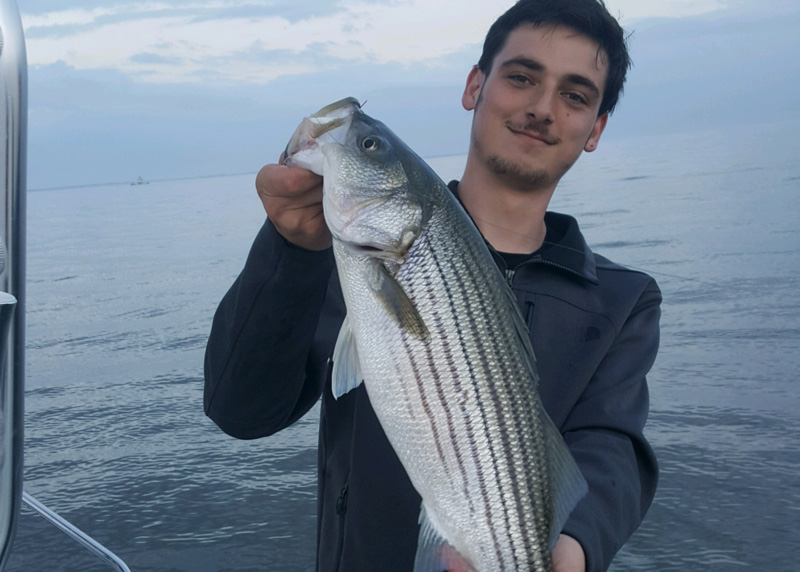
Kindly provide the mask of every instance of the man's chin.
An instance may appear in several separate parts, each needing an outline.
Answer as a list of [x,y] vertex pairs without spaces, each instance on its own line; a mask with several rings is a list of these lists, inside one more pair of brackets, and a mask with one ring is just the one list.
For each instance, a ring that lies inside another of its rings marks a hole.
[[515,163],[508,161],[497,156],[492,156],[488,158],[488,166],[497,176],[513,186],[521,189],[530,190],[535,190],[552,185],[552,179],[549,173],[543,169],[531,169]]

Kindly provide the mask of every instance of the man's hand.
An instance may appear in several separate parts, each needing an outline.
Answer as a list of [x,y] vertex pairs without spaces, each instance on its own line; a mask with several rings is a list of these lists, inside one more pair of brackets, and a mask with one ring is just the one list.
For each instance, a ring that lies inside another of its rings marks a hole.
[[474,568],[453,548],[449,546],[445,546],[442,550],[441,555],[442,562],[445,567],[446,572],[476,572]]
[[269,218],[283,237],[293,244],[309,250],[323,250],[331,246],[331,236],[324,219],[322,205],[322,178],[311,172],[304,169],[276,164],[270,164],[262,168],[256,179],[256,189]]
[[553,550],[552,555],[554,572],[585,572],[585,555],[581,544],[575,539],[565,534],[561,534]]

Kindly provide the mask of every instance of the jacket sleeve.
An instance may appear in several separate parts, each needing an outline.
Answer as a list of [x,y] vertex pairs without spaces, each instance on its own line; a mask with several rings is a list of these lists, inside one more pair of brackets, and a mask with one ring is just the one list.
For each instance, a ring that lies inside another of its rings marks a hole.
[[290,244],[279,233],[268,219],[255,239],[243,270],[222,300],[215,314],[205,354],[204,410],[206,414],[225,432],[240,439],[251,439],[272,434],[290,425],[308,411],[319,398],[326,373],[326,358],[313,342],[334,263],[331,249],[320,252],[309,251]]
[[658,467],[653,451],[642,434],[649,410],[649,397],[646,376],[654,362],[658,348],[661,293],[652,280],[642,294],[580,399],[562,426],[564,437],[589,486],[589,492],[578,504],[568,520],[563,532],[577,539],[584,549],[588,572],[606,571],[614,555],[641,523],[654,497],[658,478]]

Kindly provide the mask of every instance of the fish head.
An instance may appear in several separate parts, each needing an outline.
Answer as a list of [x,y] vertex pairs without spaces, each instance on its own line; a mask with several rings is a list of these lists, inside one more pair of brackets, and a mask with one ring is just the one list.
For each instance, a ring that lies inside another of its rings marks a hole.
[[407,167],[413,168],[418,160],[411,150],[385,125],[365,114],[356,99],[348,98],[324,108],[312,116],[304,119],[287,147],[288,164],[307,168],[324,177],[323,204],[324,215],[333,238],[358,255],[402,262],[416,238],[423,232],[430,215],[430,201],[423,186],[412,183]]

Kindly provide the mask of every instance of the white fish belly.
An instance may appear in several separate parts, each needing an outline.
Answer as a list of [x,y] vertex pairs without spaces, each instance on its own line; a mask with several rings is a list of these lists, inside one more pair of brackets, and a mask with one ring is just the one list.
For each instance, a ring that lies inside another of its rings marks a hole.
[[478,245],[460,244],[455,251],[437,250],[435,233],[430,232],[419,239],[396,278],[415,305],[431,335],[424,341],[409,334],[387,315],[354,264],[340,264],[340,272],[358,348],[364,380],[374,408],[389,439],[421,497],[430,520],[447,541],[482,570],[533,569],[546,550],[549,509],[546,457],[536,408],[535,379],[504,305],[502,279],[489,258],[488,264]]

